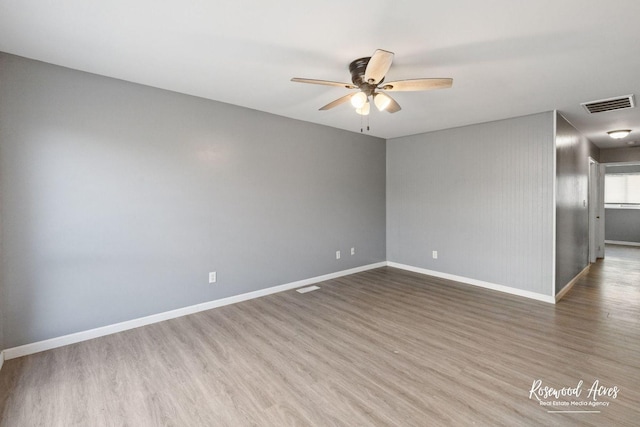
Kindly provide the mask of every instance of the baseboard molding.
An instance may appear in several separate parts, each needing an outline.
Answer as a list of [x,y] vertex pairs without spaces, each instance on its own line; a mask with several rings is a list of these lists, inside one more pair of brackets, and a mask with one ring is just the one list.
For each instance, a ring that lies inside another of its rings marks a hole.
[[387,262],[387,266],[414,272],[436,277],[455,281],[471,285],[489,289],[510,294],[528,298],[548,303],[555,304],[556,300],[553,296],[546,295],[492,283],[455,275],[426,269],[402,264],[394,262]]
[[1,371],[4,361],[4,351],[0,351],[0,369]]
[[568,284],[563,287],[561,291],[557,293],[555,297],[555,301],[556,303],[568,293],[571,288],[572,288],[582,275],[583,275],[590,269],[591,265],[590,263],[588,266],[587,266],[571,280]]
[[8,360],[96,338],[175,318],[211,309],[273,294],[361,272],[386,266],[386,261],[363,266],[324,275],[285,284],[238,295],[211,301],[152,315],[106,326],[49,339],[4,350],[4,357]]
[[609,240],[605,240],[605,244],[621,245],[628,246],[639,246],[640,248],[640,243],[638,242],[617,241]]

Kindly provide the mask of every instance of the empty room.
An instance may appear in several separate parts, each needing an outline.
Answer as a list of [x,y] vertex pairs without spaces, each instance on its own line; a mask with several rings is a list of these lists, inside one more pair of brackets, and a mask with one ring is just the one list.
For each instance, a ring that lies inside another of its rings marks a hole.
[[162,1],[0,0],[0,426],[636,426],[640,415],[640,110],[639,1],[629,0],[391,2],[379,0],[346,2]]

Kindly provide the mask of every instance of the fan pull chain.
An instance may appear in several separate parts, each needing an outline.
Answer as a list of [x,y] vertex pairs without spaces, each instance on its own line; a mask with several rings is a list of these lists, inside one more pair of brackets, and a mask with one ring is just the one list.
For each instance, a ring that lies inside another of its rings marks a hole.
[[[366,127],[367,131],[370,131],[370,115],[368,115],[366,116],[367,120],[367,125]],[[364,127],[364,116],[361,115],[361,133],[363,133]]]

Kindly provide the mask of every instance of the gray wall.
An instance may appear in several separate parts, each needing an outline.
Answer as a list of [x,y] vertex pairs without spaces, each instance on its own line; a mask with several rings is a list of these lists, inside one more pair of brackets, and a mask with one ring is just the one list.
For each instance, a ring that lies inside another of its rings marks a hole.
[[640,209],[628,209],[606,208],[605,211],[605,239],[611,241],[616,241],[640,243]]
[[[4,54],[0,55],[0,92],[1,192],[2,196],[4,347],[8,348],[182,307],[385,260],[385,140],[370,137],[76,71]],[[209,270],[218,272],[218,284],[207,284]],[[343,250],[342,260],[334,259],[337,249]],[[349,247],[356,247],[356,256],[348,255]]]
[[600,149],[600,163],[621,162],[629,162],[640,161],[640,146],[636,147],[632,147],[609,149]]
[[[605,239],[607,240],[640,243],[640,209],[630,209],[608,208],[605,211]],[[606,166],[606,174],[629,173],[636,173],[640,172],[640,165],[623,165],[619,166]]]
[[559,114],[557,114],[556,149],[556,288],[557,293],[589,264],[588,255],[589,245],[588,208],[586,204],[588,200],[588,176],[589,172],[588,159],[590,152],[590,142]]
[[[387,256],[389,261],[456,275],[546,295],[552,295],[553,266],[553,112],[393,139],[387,142]],[[438,250],[439,259],[432,259],[432,250]]]
[[594,144],[594,143],[589,140],[587,140],[588,144],[589,156],[590,157],[599,162],[600,162],[600,148]]
[[640,163],[635,165],[610,165],[606,166],[605,170],[607,175],[610,174],[615,174],[636,173],[640,173]]

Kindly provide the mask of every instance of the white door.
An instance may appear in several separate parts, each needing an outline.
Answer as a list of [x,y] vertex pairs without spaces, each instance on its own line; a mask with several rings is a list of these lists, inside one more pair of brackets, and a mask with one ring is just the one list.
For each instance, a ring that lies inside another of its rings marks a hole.
[[598,212],[598,193],[597,188],[598,184],[598,163],[593,159],[589,157],[589,168],[588,191],[588,206],[589,228],[589,263],[596,263],[598,251],[597,248],[597,235],[599,217]]
[[595,169],[596,169],[595,181],[596,203],[595,202],[596,210],[595,234],[596,244],[596,254],[597,258],[605,258],[605,199],[604,195],[605,189],[605,171],[606,167],[605,165],[596,163]]

